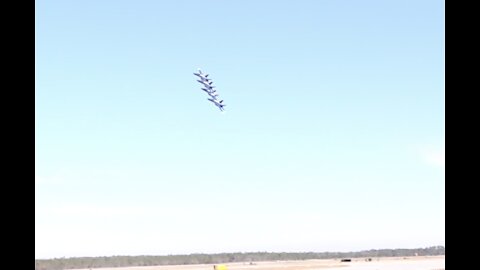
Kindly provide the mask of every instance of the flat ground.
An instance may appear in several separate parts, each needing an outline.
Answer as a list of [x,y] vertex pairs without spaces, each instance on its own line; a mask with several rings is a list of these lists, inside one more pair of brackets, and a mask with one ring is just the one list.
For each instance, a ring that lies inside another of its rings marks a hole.
[[[418,257],[404,257],[382,258],[374,258],[370,261],[367,261],[366,258],[355,258],[350,262],[340,262],[340,260],[316,260],[294,261],[282,261],[256,262],[252,265],[248,263],[230,263],[226,264],[229,270],[317,270],[315,269],[324,270],[332,269],[345,270],[445,270],[445,256],[420,256]],[[213,264],[200,264],[198,265],[182,265],[160,266],[129,267],[115,268],[98,268],[94,270],[213,270]]]

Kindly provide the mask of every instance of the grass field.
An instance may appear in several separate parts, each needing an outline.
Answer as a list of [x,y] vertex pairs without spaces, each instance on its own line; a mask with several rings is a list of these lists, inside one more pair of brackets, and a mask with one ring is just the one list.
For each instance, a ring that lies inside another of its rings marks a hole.
[[[341,262],[337,259],[321,260],[289,261],[281,261],[255,262],[254,264],[244,263],[231,263],[227,264],[229,270],[302,270],[306,269],[313,270],[318,269],[324,270],[331,269],[354,270],[445,270],[445,256],[426,256],[424,257],[403,257],[381,258],[374,258],[370,261],[367,261],[366,258],[355,258],[350,262]],[[202,264],[200,265],[181,265],[159,266],[130,267],[116,268],[96,268],[99,270],[213,270],[213,264]]]

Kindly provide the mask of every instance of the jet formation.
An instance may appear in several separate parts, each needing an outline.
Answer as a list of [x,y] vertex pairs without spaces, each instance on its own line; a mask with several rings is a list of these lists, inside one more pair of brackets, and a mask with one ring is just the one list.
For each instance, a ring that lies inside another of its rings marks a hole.
[[211,98],[208,98],[209,102],[210,101],[220,109],[220,111],[224,111],[224,106],[226,106],[221,99],[218,98],[218,94],[215,86],[212,86],[213,82],[208,78],[209,74],[204,73],[199,69],[198,68],[198,73],[192,73],[200,78],[200,80],[196,80],[204,86],[200,89],[202,90],[208,94]]

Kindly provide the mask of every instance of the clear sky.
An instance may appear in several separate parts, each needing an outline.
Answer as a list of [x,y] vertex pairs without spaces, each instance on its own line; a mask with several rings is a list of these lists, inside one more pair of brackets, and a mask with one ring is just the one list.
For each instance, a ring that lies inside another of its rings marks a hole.
[[[93,1],[37,0],[36,5],[35,248],[35,258],[125,255],[149,255],[265,251],[349,251],[386,248],[414,248],[445,244],[445,134],[445,68],[444,1],[262,0],[139,1],[113,0]],[[223,113],[209,101],[193,74],[199,68],[209,73],[227,107]]]

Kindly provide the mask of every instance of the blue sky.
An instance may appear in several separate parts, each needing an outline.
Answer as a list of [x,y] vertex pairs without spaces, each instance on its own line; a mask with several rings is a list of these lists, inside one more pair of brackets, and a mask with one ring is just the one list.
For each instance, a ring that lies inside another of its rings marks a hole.
[[[145,255],[261,251],[344,251],[385,248],[414,248],[445,244],[444,148],[445,136],[444,51],[444,1],[307,1],[213,1],[148,1],[70,1],[36,0],[36,143],[35,258],[123,255]],[[199,68],[209,73],[227,107],[223,114],[209,102],[193,74]]]

